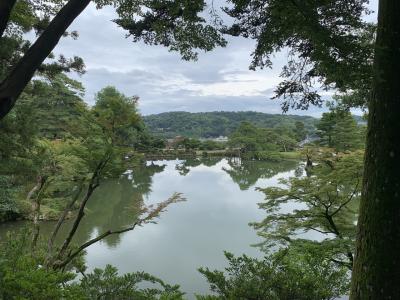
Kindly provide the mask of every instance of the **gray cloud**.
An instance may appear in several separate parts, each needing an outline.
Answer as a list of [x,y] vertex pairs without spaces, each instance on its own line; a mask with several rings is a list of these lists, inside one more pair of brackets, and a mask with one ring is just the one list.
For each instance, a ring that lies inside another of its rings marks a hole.
[[[77,41],[63,39],[55,50],[56,53],[62,53],[68,56],[79,55],[84,59],[87,66],[87,73],[77,79],[83,82],[86,89],[85,100],[92,105],[95,92],[108,85],[113,85],[127,95],[140,95],[140,108],[143,114],[148,114],[174,110],[184,110],[192,112],[222,110],[234,111],[241,110],[250,110],[274,113],[280,113],[280,106],[278,102],[268,100],[274,88],[279,81],[279,73],[286,59],[285,53],[278,53],[274,60],[274,69],[252,71],[248,69],[251,59],[251,53],[254,48],[254,42],[240,38],[229,38],[228,47],[217,49],[209,53],[200,53],[198,62],[190,62],[182,61],[177,53],[173,53],[162,47],[156,46],[148,46],[141,43],[133,43],[129,38],[125,38],[125,32],[111,21],[116,15],[112,8],[97,10],[92,4],[74,23],[70,29],[79,31],[80,37]],[[321,109],[312,108],[307,111],[295,111],[290,113],[316,115],[321,114]],[[376,8],[376,0],[370,2],[372,10]],[[218,0],[218,6],[222,5],[225,1]]]

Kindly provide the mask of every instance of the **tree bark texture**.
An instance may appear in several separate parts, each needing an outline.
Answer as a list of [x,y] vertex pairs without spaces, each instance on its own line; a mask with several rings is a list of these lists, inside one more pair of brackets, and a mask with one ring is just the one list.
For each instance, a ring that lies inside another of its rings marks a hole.
[[358,225],[358,233],[350,299],[400,299],[400,83],[398,74],[400,69],[400,0],[379,0],[378,28],[375,54],[373,92],[369,105],[369,114],[366,152],[365,157],[364,177]]

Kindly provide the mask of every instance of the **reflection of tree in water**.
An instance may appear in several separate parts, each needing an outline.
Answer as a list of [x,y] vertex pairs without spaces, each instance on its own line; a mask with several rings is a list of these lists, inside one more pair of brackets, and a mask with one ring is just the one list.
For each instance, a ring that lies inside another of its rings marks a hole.
[[[142,165],[132,170],[131,176],[125,176],[117,180],[112,180],[103,185],[102,189],[99,189],[93,198],[88,208],[91,212],[87,219],[92,229],[88,232],[92,232],[94,228],[100,233],[110,229],[112,230],[122,228],[135,222],[139,212],[144,202],[143,197],[147,195],[151,192],[152,178],[156,173],[160,173],[165,169],[165,165],[157,165],[153,163],[147,166]],[[104,240],[110,246],[117,246],[120,241],[121,235],[111,235]],[[91,215],[95,217],[93,219]]]
[[198,167],[196,166],[202,165],[210,167],[214,166],[222,160],[222,158],[196,158],[194,159],[188,159],[183,161],[175,166],[175,168],[179,173],[180,175],[185,176],[190,172],[191,168]]
[[[102,183],[94,193],[87,206],[86,215],[83,219],[77,233],[74,237],[73,243],[80,245],[91,238],[93,234],[96,235],[104,232],[108,230],[114,230],[123,228],[135,222],[141,207],[144,201],[144,197],[151,192],[152,178],[155,174],[164,171],[165,165],[159,165],[151,164],[148,166],[141,166],[134,169],[130,175],[126,175],[118,179],[108,180]],[[117,246],[120,241],[121,235],[112,235],[103,240],[107,245],[113,247]],[[49,236],[53,229],[55,224],[54,222],[46,222],[42,224],[41,229],[43,236]],[[58,242],[61,242],[70,228],[73,220],[68,220],[62,227],[60,231]]]
[[141,165],[132,170],[132,177],[133,185],[136,190],[144,195],[148,195],[151,191],[152,182],[152,178],[156,173],[160,173],[164,171],[166,165],[158,165],[153,163],[155,162],[152,162],[148,165]]
[[175,168],[178,172],[180,175],[185,176],[190,172],[190,168],[189,168],[184,164],[186,163],[180,163],[176,165]]
[[[143,204],[143,194],[140,189],[136,189],[127,176],[125,176],[118,180],[112,180],[108,181],[101,186],[94,195],[88,205],[88,210],[86,219],[82,223],[82,228],[79,229],[83,235],[82,238],[88,239],[90,234],[95,230],[99,233],[102,233],[110,229],[115,230],[131,224],[135,222],[141,207]],[[120,241],[120,235],[111,235],[104,240],[108,246],[116,246]]]
[[242,160],[239,158],[228,158],[228,164],[231,168],[223,168],[224,171],[229,174],[233,181],[238,184],[241,190],[248,190],[252,186],[256,184],[257,180],[261,178],[264,179],[270,178],[276,175],[281,172],[286,172],[296,168],[299,162],[293,161],[282,161],[278,162],[266,161],[262,161]]
[[213,166],[220,162],[223,158],[221,157],[219,158],[203,158],[202,160],[202,164],[209,167]]
[[302,177],[305,171],[305,165],[302,163],[296,168],[294,173],[295,177]]

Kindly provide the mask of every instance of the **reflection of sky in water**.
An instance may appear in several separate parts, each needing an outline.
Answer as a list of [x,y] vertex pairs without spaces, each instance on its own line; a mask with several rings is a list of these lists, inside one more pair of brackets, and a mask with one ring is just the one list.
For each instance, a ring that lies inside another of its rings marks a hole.
[[230,168],[226,160],[222,160],[212,167],[201,165],[194,167],[189,167],[190,171],[186,176],[181,176],[175,168],[180,161],[165,161],[157,163],[167,165],[163,172],[154,175],[151,191],[145,198],[145,204],[151,204],[165,200],[175,192],[180,192],[187,198],[186,202],[173,205],[162,215],[157,224],[149,224],[134,231],[127,233],[121,237],[118,247],[109,248],[105,242],[92,246],[88,249],[87,262],[90,267],[102,267],[106,264],[112,264],[119,268],[120,272],[129,272],[137,270],[143,270],[157,276],[170,283],[179,283],[190,297],[194,293],[204,293],[208,291],[208,286],[203,277],[196,271],[199,266],[207,266],[211,268],[222,268],[226,265],[223,253],[224,249],[239,255],[243,253],[257,257],[262,255],[257,249],[250,246],[260,240],[253,229],[248,226],[249,222],[261,220],[263,216],[263,212],[257,208],[257,203],[263,201],[263,194],[254,190],[255,186],[264,187],[278,184],[278,178],[294,175],[292,171],[281,173],[269,179],[265,178],[258,180],[255,185],[247,190],[242,190],[222,168]]
[[[219,159],[217,160],[163,161],[148,163],[149,167],[127,173],[121,180],[109,180],[101,185],[88,203],[87,212],[75,237],[74,243],[79,244],[109,229],[117,229],[133,223],[140,203],[144,201],[147,205],[164,201],[175,192],[181,192],[188,201],[172,205],[161,216],[157,224],[149,224],[121,235],[110,236],[105,240],[87,248],[86,262],[90,270],[97,266],[103,268],[107,263],[116,266],[121,273],[140,271],[145,271],[158,277],[171,284],[180,284],[189,299],[193,299],[193,293],[207,293],[209,288],[205,280],[196,269],[202,266],[220,270],[227,265],[223,253],[224,249],[237,255],[244,253],[250,256],[259,257],[263,255],[258,249],[250,246],[261,241],[254,229],[248,226],[248,222],[261,221],[265,213],[258,209],[257,203],[264,201],[264,195],[260,192],[256,191],[254,187],[278,186],[278,178],[293,176],[298,163],[294,162],[273,163],[252,161],[240,163],[236,160]],[[4,224],[0,227],[0,241],[7,230],[13,230],[25,225],[19,222]],[[46,222],[41,225],[41,233],[48,236],[55,223]],[[70,225],[70,220],[68,225],[62,228],[61,233],[65,235]],[[286,208],[293,209],[293,205]]]

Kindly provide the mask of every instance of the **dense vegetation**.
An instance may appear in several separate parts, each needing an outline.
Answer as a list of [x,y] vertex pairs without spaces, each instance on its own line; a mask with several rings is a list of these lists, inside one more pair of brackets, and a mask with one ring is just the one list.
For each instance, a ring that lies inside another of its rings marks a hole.
[[[255,41],[251,69],[272,66],[272,54],[282,50],[288,51],[288,60],[282,71],[283,81],[276,87],[275,98],[283,98],[282,109],[286,112],[289,108],[306,109],[311,105],[321,106],[323,102],[320,91],[332,90],[336,92],[337,105],[346,111],[352,107],[369,108],[367,140],[361,195],[351,179],[343,180],[335,171],[349,153],[339,154],[362,147],[352,132],[357,129],[347,116],[338,119],[333,129],[329,125],[331,115],[326,115],[327,124],[322,124],[319,129],[326,134],[322,140],[335,156],[327,161],[328,169],[314,171],[312,151],[306,153],[309,181],[304,188],[304,179],[283,182],[284,190],[265,190],[267,201],[301,201],[307,208],[296,211],[294,215],[273,215],[280,226],[276,227],[290,243],[294,226],[334,234],[334,244],[329,237],[324,239],[334,250],[339,240],[339,250],[351,251],[352,237],[345,237],[349,225],[342,221],[343,229],[331,220],[343,212],[354,213],[344,208],[360,195],[360,204],[357,243],[353,267],[351,299],[400,299],[399,216],[400,204],[398,200],[399,170],[400,87],[397,74],[400,67],[400,2],[396,0],[379,0],[379,16],[377,25],[366,22],[364,16],[369,13],[366,0],[348,1],[337,0],[315,1],[275,0],[229,0],[223,11],[231,20],[228,25],[212,11],[213,27],[202,16],[206,1],[99,1],[95,1],[98,9],[111,4],[118,14],[114,22],[127,31],[134,41],[143,41],[148,44],[160,44],[180,53],[184,59],[196,59],[196,50],[208,50],[227,44],[222,35],[241,36]],[[76,248],[71,245],[71,240],[83,217],[86,203],[104,178],[115,176],[124,169],[131,157],[133,164],[137,157],[125,150],[133,145],[141,145],[140,126],[133,101],[115,91],[107,90],[101,92],[93,109],[79,107],[73,119],[60,110],[60,123],[47,120],[59,129],[40,127],[39,119],[31,114],[41,87],[52,84],[57,76],[72,70],[83,73],[83,61],[79,58],[56,57],[51,53],[61,37],[76,37],[77,33],[67,32],[69,25],[89,4],[91,0],[48,1],[26,0],[5,0],[0,2],[0,117],[2,122],[1,152],[1,200],[2,218],[14,217],[18,204],[13,199],[24,198],[29,205],[33,221],[28,253],[23,242],[1,256],[0,269],[2,296],[6,298],[78,298],[79,291],[66,283],[71,277],[66,267],[78,259],[85,247],[101,239],[103,235]],[[57,206],[62,202],[65,208],[58,221],[62,223],[72,208],[79,206],[72,230],[59,249],[49,240],[45,257],[40,255],[38,223],[42,204],[47,200]],[[222,298],[242,297],[241,289],[234,289],[242,280],[235,281],[235,277],[258,278],[257,272],[247,272],[248,267],[259,263],[244,259],[245,268],[241,268],[242,261],[229,258],[234,272],[229,280],[219,273],[203,272],[215,287],[226,286],[233,294],[218,291]],[[81,281],[83,292],[103,290],[98,287],[117,277],[114,269],[94,272],[91,278],[99,285],[92,288]],[[167,205],[179,199],[174,197],[129,227],[116,231],[106,231],[104,235],[117,234],[149,221]],[[121,297],[141,297],[130,284],[128,295],[122,292]],[[262,264],[272,277],[282,275],[279,271]],[[29,31],[39,37],[34,43],[27,41]],[[66,109],[78,100],[69,94]],[[31,81],[36,76],[45,78],[39,84]],[[263,146],[257,137],[249,145]],[[333,255],[332,261],[340,264],[342,260]],[[265,209],[274,211],[278,208],[265,205]],[[73,127],[71,136],[64,126]],[[284,274],[284,278],[304,278]],[[272,289],[273,297],[283,297]],[[338,293],[325,293],[327,299]],[[355,196],[342,195],[352,190]],[[312,288],[310,298],[318,288]],[[53,99],[60,100],[56,91]],[[338,133],[338,127],[347,129]],[[323,198],[319,191],[326,191]],[[104,105],[104,96],[109,104]]]
[[[137,272],[120,275],[114,267],[107,265],[104,270],[95,268],[92,272],[86,274],[80,281],[70,281],[76,278],[76,273],[69,269],[65,271],[52,270],[42,266],[46,256],[44,248],[39,248],[32,256],[30,245],[30,236],[28,232],[24,231],[17,235],[7,239],[0,252],[0,299],[68,299],[75,300],[104,299],[138,299],[145,300],[168,299],[182,299],[183,293],[179,290],[179,286],[170,286],[159,279],[144,272]],[[75,266],[83,275],[85,268],[82,264]],[[147,287],[142,287],[143,283]]]
[[[105,88],[96,95],[96,105],[89,109],[75,89],[79,84],[62,75],[57,75],[54,80],[47,83],[42,81],[34,81],[24,93],[21,100],[16,106],[15,110],[0,122],[0,155],[2,163],[0,167],[1,185],[1,197],[0,220],[20,218],[35,218],[31,208],[33,199],[40,196],[40,219],[57,219],[71,197],[75,197],[76,189],[82,184],[86,184],[92,174],[100,167],[104,177],[117,176],[129,166],[139,165],[140,155],[136,154],[134,149],[150,149],[157,146],[159,141],[148,134],[136,108],[137,99],[124,96],[112,87]],[[122,158],[127,155],[132,158],[131,162]]]
[[[94,191],[100,187],[106,179],[118,178],[127,168],[133,169],[135,188],[144,193],[150,190],[151,175],[160,170],[155,166],[144,166],[142,153],[165,147],[163,141],[150,135],[137,109],[138,98],[127,97],[112,87],[107,87],[96,93],[94,106],[89,108],[81,98],[82,86],[61,73],[46,81],[35,80],[27,87],[13,111],[0,122],[1,150],[1,197],[0,216],[3,221],[22,217],[32,219],[32,226],[28,231],[9,238],[8,247],[2,249],[0,267],[1,294],[3,298],[50,298],[81,299],[124,297],[131,299],[184,299],[178,286],[171,286],[148,274],[140,272],[121,275],[112,266],[86,273],[83,257],[86,248],[108,236],[122,233],[153,220],[168,205],[183,199],[178,194],[153,208],[143,208],[143,199],[137,206],[134,213],[123,215],[130,220],[117,229],[103,228],[99,235],[74,244],[73,238],[85,215],[86,205],[92,200]],[[256,260],[244,256],[236,258],[226,253],[230,265],[226,274],[204,268],[200,270],[218,296],[198,296],[199,299],[217,299],[258,296],[280,299],[331,299],[348,291],[349,267],[353,258],[355,205],[358,200],[360,161],[360,152],[343,154],[339,152],[361,149],[363,130],[346,110],[335,109],[326,114],[315,124],[319,138],[313,146],[302,149],[312,165],[307,165],[307,176],[292,178],[282,183],[282,188],[260,190],[265,193],[268,201],[259,207],[268,211],[268,217],[260,223],[254,224],[266,241],[261,245],[266,256],[264,260]],[[239,158],[228,159],[229,169],[223,169],[242,189],[247,189],[260,178],[271,177],[271,163],[275,172],[288,170],[297,164],[293,161],[282,161],[275,153],[297,150],[299,144],[310,133],[302,121],[286,124],[278,123],[272,128],[259,127],[247,121],[239,123],[226,144],[208,140],[202,141],[191,138],[183,138],[175,145],[186,150],[212,150],[229,148],[236,151]],[[335,236],[319,242],[293,237],[298,230],[314,230]],[[279,209],[282,204],[291,201],[301,203],[308,208],[289,214],[281,214]],[[41,233],[39,223],[44,219],[58,220],[50,235]],[[191,166],[201,164],[200,160],[188,160],[175,167],[182,174],[188,174]],[[60,233],[61,226],[67,218],[72,218],[70,231]],[[74,272],[86,274],[81,281],[72,282]],[[277,253],[271,253],[267,245],[283,246]],[[319,216],[329,202],[329,209],[323,218]],[[155,287],[142,289],[141,281]],[[264,161],[255,165],[254,159]]]
[[[106,87],[96,94],[94,107],[88,108],[75,88],[81,85],[59,73],[50,82],[34,80],[24,92],[14,110],[0,121],[1,150],[0,155],[2,163],[0,168],[1,188],[0,221],[10,220],[20,217],[32,219],[32,223],[26,231],[11,236],[2,245],[0,253],[0,299],[85,299],[104,298],[158,299],[162,297],[176,298],[182,295],[177,286],[169,286],[151,275],[141,272],[119,276],[116,269],[110,266],[87,275],[78,283],[71,282],[77,272],[84,274],[85,267],[82,257],[87,247],[112,235],[117,235],[153,221],[169,204],[184,200],[179,194],[175,194],[165,201],[155,206],[147,207],[142,203],[137,203],[136,212],[129,215],[129,225],[118,228],[106,228],[95,237],[88,236],[86,240],[78,242],[73,239],[84,218],[88,202],[93,201],[93,194],[106,179],[119,178],[129,167],[142,176],[135,175],[135,185],[144,191],[149,188],[149,179],[156,170],[148,167],[144,172],[142,156],[135,150],[152,148],[154,140],[147,132],[136,107],[138,98],[127,97],[112,87]],[[40,221],[44,219],[56,219],[51,233],[41,233]],[[144,281],[154,284],[154,288],[139,288],[138,284]],[[60,231],[67,218],[71,218],[71,227]]]
[[208,112],[200,113],[178,112],[170,112],[153,115],[144,116],[143,118],[146,125],[151,132],[160,136],[169,138],[174,137],[179,135],[194,138],[201,138],[225,136],[229,136],[239,127],[240,123],[247,121],[258,127],[264,128],[285,127],[295,127],[295,123],[299,121],[304,123],[306,129],[310,132],[314,131],[316,119],[308,116],[302,116],[273,114],[269,114],[249,111],[250,112]]
[[210,296],[198,297],[198,300],[246,299],[299,300],[329,300],[339,297],[347,292],[348,288],[348,274],[342,269],[316,252],[302,252],[294,248],[282,250],[267,256],[262,261],[245,256],[237,257],[230,253],[225,253],[229,265],[224,272],[216,270],[211,271],[207,268],[200,268],[199,270],[206,278],[210,284],[211,290],[218,296]]
[[[105,179],[119,177],[127,167],[133,168],[135,188],[144,193],[150,190],[151,175],[159,171],[157,166],[144,166],[140,152],[164,147],[163,143],[150,135],[136,108],[138,99],[127,97],[112,87],[107,87],[96,94],[94,107],[88,108],[80,97],[80,84],[62,75],[58,75],[50,82],[34,81],[27,89],[11,114],[1,121],[0,134],[2,138],[2,170],[1,218],[7,220],[22,217],[33,219],[32,226],[28,231],[9,238],[8,247],[2,248],[0,267],[1,294],[3,298],[19,298],[111,299],[118,297],[133,299],[185,299],[178,286],[170,286],[159,279],[142,272],[119,275],[117,270],[111,266],[86,273],[82,255],[86,248],[108,236],[132,230],[137,226],[149,222],[163,210],[165,206],[182,199],[176,195],[151,210],[141,208],[142,202],[137,204],[135,212],[122,216],[128,221],[118,229],[111,230],[105,226],[96,238],[88,236],[77,245],[72,242],[73,235],[81,225],[86,205]],[[230,267],[226,274],[204,268],[200,270],[218,296],[198,296],[199,299],[217,299],[259,296],[280,299],[331,299],[348,291],[348,270],[354,247],[354,205],[358,200],[353,189],[359,187],[360,154],[351,154],[331,156],[332,151],[347,151],[362,148],[361,128],[348,113],[336,110],[326,114],[316,125],[320,139],[315,146],[303,149],[315,166],[307,169],[308,176],[291,179],[282,183],[282,189],[262,190],[269,201],[259,206],[268,211],[268,218],[255,226],[266,239],[262,246],[266,256],[262,261],[243,256],[236,258],[226,253]],[[224,147],[240,150],[241,161],[234,158],[228,160],[230,168],[224,170],[243,189],[247,189],[260,178],[273,176],[275,171],[292,169],[297,163],[293,161],[270,162],[277,159],[270,154],[294,150],[308,134],[303,122],[297,120],[292,126],[258,127],[248,122],[241,122],[229,137],[229,142]],[[328,232],[335,236],[320,242],[294,238],[293,233],[301,229]],[[220,143],[186,138],[177,143],[186,149],[216,148]],[[282,202],[295,201],[311,206],[292,215],[281,215],[278,210]],[[54,219],[59,221],[51,234],[42,234],[39,225],[40,219]],[[187,174],[192,166],[200,164],[200,160],[188,160],[175,167],[183,174]],[[72,230],[59,236],[59,227],[67,217],[72,219]],[[318,217],[327,201],[333,201],[325,218]],[[278,252],[272,253],[267,249],[269,244],[283,246]],[[86,274],[82,280],[73,282],[74,271]],[[245,161],[245,157],[267,160],[258,164],[251,160]],[[338,148],[335,150],[316,150],[318,146]],[[310,197],[321,197],[320,208]],[[354,126],[341,126],[343,119]],[[141,281],[153,287],[143,289]],[[323,199],[331,194],[338,198]],[[63,242],[55,243],[57,237]],[[332,135],[331,144],[326,144]]]

